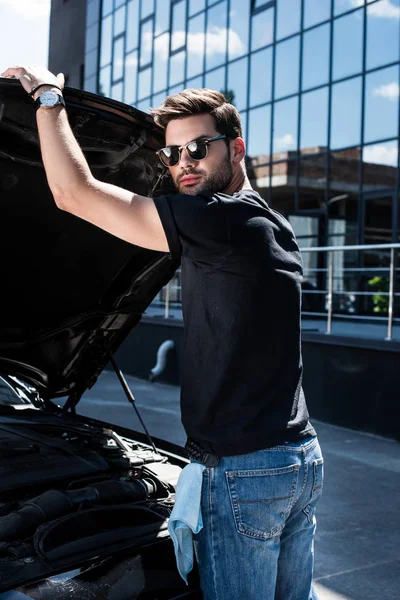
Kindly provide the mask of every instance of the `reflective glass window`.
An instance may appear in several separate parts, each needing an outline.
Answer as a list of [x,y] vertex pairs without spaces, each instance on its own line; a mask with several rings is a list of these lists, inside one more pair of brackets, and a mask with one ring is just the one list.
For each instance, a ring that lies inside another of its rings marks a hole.
[[172,20],[171,52],[172,52],[184,46],[186,41],[186,2],[181,0],[181,1],[173,5]]
[[126,0],[115,0],[115,8],[118,8],[126,3]]
[[187,87],[196,89],[203,88],[203,76],[199,76],[191,79],[187,81]]
[[302,95],[301,122],[301,139],[300,148],[303,151],[313,148],[312,152],[318,152],[317,147],[322,148],[326,148],[327,144],[328,126],[328,99],[329,95],[328,88],[327,87],[311,92],[309,92]]
[[151,105],[150,98],[147,98],[137,103],[137,108],[143,112],[149,112],[151,107]]
[[99,94],[106,97],[110,97],[111,85],[111,66],[107,66],[100,70],[99,79]]
[[255,158],[259,161],[264,159],[264,163],[269,160],[270,152],[271,119],[271,105],[268,105],[248,111],[248,154],[250,158]]
[[151,75],[152,69],[149,67],[139,73],[139,91],[138,98],[141,99],[150,95],[151,89]]
[[166,96],[165,92],[161,92],[161,93],[154,95],[153,94],[152,103],[152,107],[155,108],[159,107],[161,103],[162,103]]
[[125,28],[125,6],[123,6],[117,10],[114,14],[114,37],[115,37],[124,32]]
[[241,111],[240,116],[242,131],[242,137],[247,145],[246,136],[247,138],[247,112],[242,112]]
[[86,53],[96,48],[98,44],[99,30],[98,24],[97,23],[87,28],[86,32],[85,41],[85,49]]
[[[333,0],[334,11],[334,15],[338,15],[348,11],[355,7],[357,1],[358,2],[360,3],[360,0],[355,0],[355,2],[352,0]],[[363,0],[361,0],[361,4],[363,4]]]
[[371,190],[375,189],[392,188],[396,187],[396,178],[398,159],[398,140],[385,142],[380,144],[365,145],[363,148],[363,187]]
[[248,52],[249,21],[251,12],[250,7],[250,0],[231,0],[230,5],[228,41],[228,53],[229,61]]
[[224,92],[226,91],[225,82],[225,74],[226,70],[224,66],[209,73],[206,73],[205,78],[205,87],[211,89],[219,91]]
[[172,95],[178,93],[179,93],[183,90],[183,86],[184,85],[181,84],[168,88],[168,95]]
[[205,21],[205,14],[201,13],[200,15],[189,20],[187,46],[187,76],[191,77],[203,71],[204,57],[205,33],[204,35]]
[[205,0],[189,0],[189,15],[193,15],[197,13],[205,8],[206,4]]
[[392,67],[376,71],[366,76],[366,90],[365,123],[364,140],[367,142],[382,139],[394,137],[398,134],[398,119],[400,92],[399,81],[399,71],[398,67]]
[[152,48],[153,30],[153,19],[147,21],[141,25],[140,53],[140,66],[144,66],[151,61]]
[[112,15],[104,19],[102,23],[101,36],[100,64],[101,67],[111,62],[112,48]]
[[[300,209],[318,209],[325,204],[327,172],[326,166],[327,164],[327,154],[321,154],[323,155],[305,156],[300,157],[299,172],[298,204]],[[307,238],[302,239],[303,243]],[[304,243],[303,246],[309,245]],[[306,278],[309,282],[309,277]]]
[[128,3],[127,9],[128,11],[127,20],[126,47],[127,52],[133,49],[138,47],[139,18],[139,0],[133,0]]
[[253,16],[252,25],[252,29],[251,50],[256,50],[267,45],[272,44],[273,40],[274,22],[274,8],[272,7]]
[[89,92],[96,93],[97,93],[97,77],[98,76],[94,75],[92,76],[84,79],[84,89]]
[[333,79],[339,79],[360,72],[362,68],[363,38],[363,9],[361,9],[337,19],[334,21],[333,58]]
[[113,0],[102,0],[102,15],[103,17],[111,13],[113,9]]
[[169,30],[170,20],[170,0],[157,0],[156,7],[156,18],[155,31],[156,35],[165,31]]
[[120,79],[123,75],[123,68],[124,60],[123,62],[124,48],[124,38],[122,37],[114,41],[113,67],[113,71],[112,75],[113,81]]
[[301,4],[301,0],[277,0],[276,4],[277,8],[277,32],[276,39],[280,39],[293,34],[300,30]]
[[274,104],[274,127],[273,150],[273,154],[285,151],[293,150],[297,150],[298,122],[298,97],[294,97]]
[[123,86],[122,82],[112,86],[111,91],[111,97],[115,100],[122,102],[123,90]]
[[298,92],[299,84],[299,54],[300,40],[299,35],[286,41],[280,43],[276,45],[275,85],[275,99]]
[[212,68],[225,62],[226,57],[227,37],[227,2],[225,1],[209,9],[208,14],[206,41],[206,66],[207,70]]
[[145,18],[154,13],[154,0],[142,0],[141,5],[141,19],[145,19]]
[[305,33],[303,39],[303,59],[302,82],[302,89],[308,89],[321,85],[328,82],[329,78],[330,34],[330,25],[326,24],[315,28]]
[[366,59],[367,65],[367,69],[370,69],[399,60],[400,44],[400,5],[397,9],[398,15],[396,19],[394,10],[391,18],[381,18],[384,16],[379,14],[378,10],[384,11],[384,5],[382,0],[377,3],[372,5],[367,8],[367,54]]
[[85,68],[86,76],[89,76],[96,73],[97,71],[97,49],[91,51],[85,55]]
[[124,102],[128,104],[133,104],[136,102],[137,94],[137,78],[138,56],[138,51],[136,50],[125,56],[125,77]]
[[185,55],[185,51],[183,51],[171,56],[170,61],[169,85],[173,86],[184,81],[184,77]]
[[239,111],[247,107],[247,87],[248,65],[248,60],[247,57],[231,63],[228,67],[228,90],[232,91],[233,95],[232,103],[234,104]]
[[99,19],[99,0],[88,0],[86,10],[86,26],[88,27],[94,23],[97,23]]
[[[272,46],[251,55],[250,62],[251,75],[250,84],[250,106],[253,106],[267,102],[271,100],[272,82]],[[241,80],[239,84],[243,85],[243,80]],[[262,72],[263,76],[259,76]]]
[[157,92],[166,88],[167,87],[167,83],[169,48],[169,33],[167,32],[154,39],[154,49],[153,66],[154,64],[153,75],[154,79],[153,84],[153,91]]
[[303,27],[306,28],[310,27],[316,24],[329,19],[331,11],[331,0],[304,0],[304,20]]
[[331,148],[341,148],[360,144],[361,122],[361,78],[358,77],[332,86],[332,106],[331,129]]

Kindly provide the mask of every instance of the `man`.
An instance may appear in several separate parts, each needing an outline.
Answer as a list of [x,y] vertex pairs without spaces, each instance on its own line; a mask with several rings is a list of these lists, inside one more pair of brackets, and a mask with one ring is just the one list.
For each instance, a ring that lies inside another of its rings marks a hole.
[[322,490],[322,457],[314,429],[309,422],[303,390],[300,333],[301,257],[289,223],[251,189],[244,166],[245,149],[238,112],[220,93],[209,90],[188,90],[167,98],[152,116],[165,129],[166,147],[159,152],[160,159],[169,170],[178,192],[152,200],[94,179],[70,128],[60,95],[65,80],[37,67],[18,67],[7,69],[2,75],[18,78],[23,86],[43,107],[36,112],[45,171],[57,206],[91,222],[130,243],[181,257],[185,335],[185,368],[182,384],[182,420],[190,440],[188,447],[192,457],[206,464],[203,479],[201,504],[204,527],[194,540],[204,598],[223,600],[308,600],[315,597],[312,587],[313,541],[315,529],[315,508]]

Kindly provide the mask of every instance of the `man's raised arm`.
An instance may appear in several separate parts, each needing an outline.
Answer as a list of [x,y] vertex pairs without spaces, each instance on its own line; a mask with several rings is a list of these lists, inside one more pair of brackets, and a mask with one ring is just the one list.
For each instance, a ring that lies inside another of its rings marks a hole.
[[[37,113],[37,122],[43,161],[49,186],[58,207],[96,225],[123,240],[142,247],[165,252],[169,250],[167,240],[155,204],[151,198],[138,195],[114,185],[99,181],[93,177],[86,160],[74,136],[68,121],[67,113],[63,105],[52,108],[38,108]],[[33,66],[7,68],[1,76],[19,79],[25,90],[29,93],[34,88],[41,86],[33,95],[34,99],[48,89],[60,93],[64,85],[64,77],[61,73],[57,77],[44,68]]]

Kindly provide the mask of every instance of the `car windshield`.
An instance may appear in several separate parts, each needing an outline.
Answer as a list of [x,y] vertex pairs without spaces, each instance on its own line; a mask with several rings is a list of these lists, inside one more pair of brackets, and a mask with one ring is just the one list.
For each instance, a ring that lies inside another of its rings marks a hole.
[[15,388],[4,378],[0,377],[0,406],[23,405],[30,405],[31,403],[28,398],[19,388],[17,380],[15,383]]

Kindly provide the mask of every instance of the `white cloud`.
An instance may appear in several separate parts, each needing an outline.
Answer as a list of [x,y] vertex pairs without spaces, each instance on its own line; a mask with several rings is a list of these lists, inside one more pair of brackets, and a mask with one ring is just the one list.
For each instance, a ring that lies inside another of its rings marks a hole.
[[294,136],[290,133],[287,133],[282,136],[275,139],[275,145],[276,149],[280,150],[287,149],[287,148],[295,146],[295,140]]
[[363,150],[363,161],[369,163],[381,165],[386,165],[396,167],[398,159],[398,151],[396,141],[391,143],[383,144],[378,144],[370,146],[365,146]]
[[25,19],[41,19],[49,16],[50,14],[51,0],[0,0],[0,5],[8,5],[16,12]]
[[[382,1],[371,4],[368,8],[368,15],[380,18],[400,19],[400,7],[394,5],[391,0],[380,0]],[[350,0],[351,7],[354,8],[365,5],[363,0]]]
[[[244,52],[244,45],[239,35],[233,30],[228,30],[225,28],[214,27],[207,34],[201,33],[189,33],[187,36],[187,53],[199,56],[203,56],[205,45],[205,39],[207,36],[207,55],[210,56],[221,54],[225,54],[226,42],[228,34],[228,47],[230,56],[233,57],[239,55]],[[168,36],[161,36],[155,43],[155,51],[159,58],[164,58],[166,61],[168,56],[169,41]],[[172,47],[177,48],[183,46],[185,42],[185,31],[177,31],[172,34]],[[146,33],[144,40],[144,46],[145,50],[150,51],[152,42],[152,34]]]
[[373,89],[372,94],[375,96],[379,96],[387,99],[391,101],[397,101],[400,95],[400,85],[396,82],[390,82],[392,83],[385,84]]

